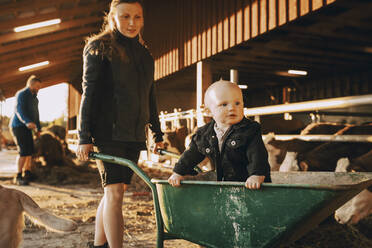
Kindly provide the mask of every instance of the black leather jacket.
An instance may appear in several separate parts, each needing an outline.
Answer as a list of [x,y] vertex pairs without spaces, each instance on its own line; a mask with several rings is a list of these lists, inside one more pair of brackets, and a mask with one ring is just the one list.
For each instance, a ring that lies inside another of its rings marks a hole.
[[218,142],[214,128],[215,122],[214,120],[197,130],[193,136],[189,148],[182,154],[173,171],[181,175],[195,174],[193,168],[207,156],[215,167],[217,172],[217,181],[245,181],[250,175],[256,175],[265,176],[265,182],[271,182],[270,169],[267,151],[262,140],[260,124],[245,118],[242,121],[232,126],[229,130],[223,142],[221,152],[219,151]]
[[84,62],[82,87],[83,91],[80,108],[79,143],[84,144],[115,141],[126,142],[144,142],[146,139],[145,132],[145,126],[150,123],[150,127],[155,134],[155,142],[162,141],[162,133],[160,127],[156,102],[154,84],[154,62],[152,57],[147,49],[143,45],[139,43],[138,38],[128,38],[122,35],[118,32],[113,33],[113,39],[108,35],[92,41],[85,46],[83,56]]

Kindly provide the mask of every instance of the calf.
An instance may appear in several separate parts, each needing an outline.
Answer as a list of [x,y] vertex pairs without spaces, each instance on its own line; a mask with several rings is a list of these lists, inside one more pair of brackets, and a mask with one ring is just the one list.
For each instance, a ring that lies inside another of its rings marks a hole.
[[[169,137],[166,133],[163,137],[163,139],[164,149],[168,151],[176,154],[180,154],[180,152],[177,148],[173,146],[171,140],[170,142]],[[158,162],[168,164],[173,164],[174,162],[174,158],[169,155],[165,154],[163,155],[158,155]]]
[[[166,131],[163,137],[163,139],[164,149],[171,152],[178,154],[181,154],[185,149],[185,138],[187,137],[187,133],[188,131],[186,127],[182,126],[183,127],[178,128],[174,131]],[[160,155],[159,158],[159,162],[163,162],[167,163],[167,161],[172,164],[173,162],[172,163],[173,160],[171,156],[167,155]]]
[[29,216],[32,221],[43,226],[52,231],[61,232],[66,232],[75,230],[77,228],[77,224],[72,221],[58,217],[42,209],[27,195],[19,190],[13,189],[5,188],[0,185],[0,247],[12,248],[16,248],[20,245],[22,238],[23,222],[24,224],[23,215],[24,211]]
[[166,141],[170,147],[174,147],[175,148],[181,153],[185,150],[185,139],[188,134],[188,131],[186,127],[182,126],[183,127],[178,128],[174,131],[170,131],[166,132],[165,133],[163,137],[165,141],[164,142],[165,146],[166,145]]

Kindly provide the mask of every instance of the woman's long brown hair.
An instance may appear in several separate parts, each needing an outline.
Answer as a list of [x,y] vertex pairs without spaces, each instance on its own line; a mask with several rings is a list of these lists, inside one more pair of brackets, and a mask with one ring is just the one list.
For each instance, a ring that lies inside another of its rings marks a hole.
[[[105,14],[104,19],[100,32],[97,34],[95,34],[86,38],[86,43],[91,42],[89,41],[95,40],[104,36],[108,34],[112,34],[116,27],[115,28],[115,23],[113,19],[113,16],[115,13],[118,5],[122,3],[139,3],[141,6],[144,12],[143,3],[141,0],[113,0],[110,5],[110,9],[108,13]],[[142,29],[139,34],[139,39],[140,43],[144,45],[144,42],[142,38]]]

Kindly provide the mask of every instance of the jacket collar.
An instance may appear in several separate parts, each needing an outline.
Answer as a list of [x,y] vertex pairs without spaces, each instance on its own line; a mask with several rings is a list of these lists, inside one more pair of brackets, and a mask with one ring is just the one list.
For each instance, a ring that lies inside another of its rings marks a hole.
[[252,123],[252,121],[244,117],[243,118],[239,123],[233,125],[232,128],[232,129],[236,130],[242,128],[242,127],[246,127],[248,124]]
[[139,38],[138,34],[137,36],[133,38],[127,37],[122,34],[116,29],[114,30],[113,31],[113,35],[117,42],[125,46],[126,45],[130,44],[131,45],[139,43]]
[[[251,123],[252,123],[252,121],[244,117],[243,118],[239,123],[232,125],[232,126],[230,130],[235,130],[239,129],[243,127],[245,127]],[[207,124],[208,126],[205,132],[208,134],[213,133],[215,133],[214,128],[215,123],[216,123],[214,119],[211,120],[213,121],[211,121]]]

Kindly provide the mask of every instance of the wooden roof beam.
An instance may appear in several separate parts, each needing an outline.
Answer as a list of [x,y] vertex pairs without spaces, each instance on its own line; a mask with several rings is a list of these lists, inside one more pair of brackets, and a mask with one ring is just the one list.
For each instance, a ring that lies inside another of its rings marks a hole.
[[5,63],[1,63],[0,66],[0,71],[5,71],[10,69],[11,68],[17,68],[40,62],[48,60],[48,61],[52,60],[56,60],[60,58],[63,58],[70,55],[71,54],[82,54],[82,46],[77,46],[75,45],[73,46],[61,48],[57,50],[50,50],[42,54],[37,55],[33,56],[27,56],[19,57],[10,61],[8,61]]
[[82,36],[79,36],[74,38],[65,40],[60,40],[60,41],[49,44],[47,46],[43,45],[35,47],[19,50],[16,51],[12,53],[4,54],[6,55],[1,55],[2,60],[8,62],[16,59],[18,60],[23,57],[27,58],[28,57],[35,57],[39,54],[47,53],[48,51],[57,50],[67,47],[72,47],[75,49],[78,47],[84,48],[83,47],[85,43],[84,40]]
[[7,72],[0,75],[0,86],[8,81],[12,81],[15,78],[19,76],[32,74],[34,73],[38,73],[52,69],[53,67],[57,67],[61,65],[59,64],[69,63],[69,62],[78,60],[81,61],[81,54],[76,54],[72,55],[68,55],[64,58],[59,58],[58,60],[52,59],[54,60],[50,60],[50,64],[42,68],[36,68],[32,70],[22,71],[22,72],[17,69],[10,71]]
[[11,3],[3,4],[0,5],[0,15],[8,14],[10,12],[25,11],[29,11],[30,9],[30,5],[35,6],[39,8],[44,8],[62,4],[63,3],[75,2],[75,0],[52,0],[54,1],[46,0],[29,0],[28,3],[23,2],[22,5],[21,3],[12,1]]
[[57,18],[61,18],[62,20],[70,18],[83,13],[85,14],[89,14],[93,12],[100,11],[103,13],[108,7],[108,2],[110,2],[106,0],[102,0],[95,4],[90,4],[69,9],[58,9],[56,12],[44,14],[37,14],[33,17],[21,18],[10,21],[0,22],[0,30],[10,30],[16,27],[26,25],[43,21]]
[[52,39],[52,41],[50,36],[44,36],[33,39],[20,41],[16,43],[11,44],[4,46],[0,46],[0,54],[4,53],[8,53],[17,50],[23,49],[44,45],[53,41],[58,41],[65,40],[70,38],[74,38],[78,36],[85,36],[91,34],[89,33],[97,32],[97,27],[83,27],[85,28],[81,28],[72,30],[68,30],[57,34],[53,34]]
[[62,31],[67,29],[71,29],[75,27],[80,27],[84,25],[89,24],[100,22],[102,22],[102,17],[92,16],[93,17],[82,18],[65,22],[58,24],[46,27],[26,31],[17,33],[12,33],[8,34],[0,35],[0,41],[3,45],[4,44],[14,41],[30,38],[37,36],[44,35],[53,34],[51,33]]
[[[0,88],[4,90],[8,90],[8,89],[20,84],[24,86],[28,77],[33,74],[38,75],[43,82],[46,78],[50,78],[62,76],[66,78],[70,78],[73,74],[74,73],[69,70],[71,67],[78,67],[81,69],[82,65],[81,61],[77,59],[74,60],[72,59],[69,60],[61,61],[57,64],[47,69],[46,68],[32,71],[27,73],[15,75],[13,78],[8,78],[9,80],[0,84]],[[81,74],[81,70],[78,71],[80,71]]]

